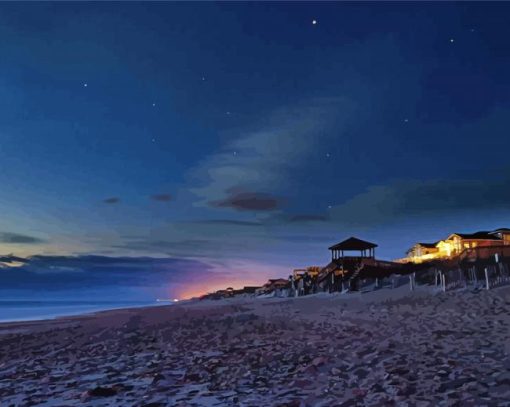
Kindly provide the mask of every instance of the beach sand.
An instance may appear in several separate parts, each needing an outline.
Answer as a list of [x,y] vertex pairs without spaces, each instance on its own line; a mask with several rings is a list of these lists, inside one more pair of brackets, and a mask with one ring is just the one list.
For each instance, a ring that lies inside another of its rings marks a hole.
[[410,294],[408,286],[369,294],[318,295],[293,299],[261,299],[247,298],[199,302],[150,308],[108,311],[92,315],[44,321],[0,324],[0,394],[1,406],[347,406],[381,405],[418,406],[456,405],[461,406],[510,405],[510,287],[478,292],[458,291],[435,294],[423,289]]

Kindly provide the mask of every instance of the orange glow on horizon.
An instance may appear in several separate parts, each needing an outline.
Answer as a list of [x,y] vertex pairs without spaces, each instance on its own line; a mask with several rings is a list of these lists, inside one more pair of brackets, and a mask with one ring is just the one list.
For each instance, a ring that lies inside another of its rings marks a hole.
[[240,289],[246,286],[261,286],[267,282],[269,278],[285,278],[293,272],[291,267],[274,266],[266,264],[257,263],[231,262],[226,269],[218,269],[218,278],[210,277],[205,281],[193,281],[188,284],[184,283],[172,287],[172,293],[171,298],[175,298],[182,300],[197,297],[231,287],[235,289]]
[[240,289],[246,286],[259,286],[263,285],[267,281],[262,281],[255,282],[251,281],[235,281],[216,283],[190,284],[192,285],[189,287],[183,287],[182,291],[178,291],[177,299],[184,300],[199,297],[206,294],[214,292],[231,287],[235,289]]

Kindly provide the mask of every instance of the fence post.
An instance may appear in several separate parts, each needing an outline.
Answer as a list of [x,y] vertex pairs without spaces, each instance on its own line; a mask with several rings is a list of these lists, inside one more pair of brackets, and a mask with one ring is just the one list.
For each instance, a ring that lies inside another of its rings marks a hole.
[[485,273],[486,285],[486,289],[488,290],[490,289],[489,284],[488,270],[487,267],[484,269]]

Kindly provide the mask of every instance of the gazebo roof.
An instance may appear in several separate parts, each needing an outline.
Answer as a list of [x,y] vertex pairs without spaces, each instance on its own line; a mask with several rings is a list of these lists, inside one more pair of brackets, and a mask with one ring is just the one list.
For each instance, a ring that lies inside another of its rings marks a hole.
[[364,250],[371,249],[377,247],[377,244],[365,241],[354,237],[351,237],[347,239],[330,247],[329,246],[329,250],[343,250],[348,251],[353,250],[351,251]]

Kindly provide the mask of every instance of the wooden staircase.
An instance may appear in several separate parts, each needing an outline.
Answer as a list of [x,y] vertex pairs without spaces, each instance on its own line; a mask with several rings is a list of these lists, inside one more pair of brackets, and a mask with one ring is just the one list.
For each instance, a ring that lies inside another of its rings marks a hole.
[[361,265],[357,267],[347,280],[348,286],[350,291],[350,288],[352,285],[356,280],[364,266],[362,263]]

